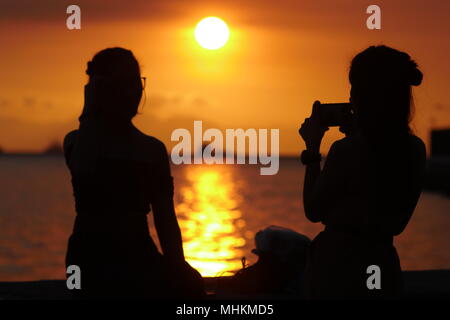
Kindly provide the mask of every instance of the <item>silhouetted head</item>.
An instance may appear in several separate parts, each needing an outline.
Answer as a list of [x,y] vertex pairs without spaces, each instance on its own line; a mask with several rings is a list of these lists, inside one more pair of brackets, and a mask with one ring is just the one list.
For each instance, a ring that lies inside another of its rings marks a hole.
[[94,85],[95,95],[105,95],[101,97],[103,105],[101,112],[110,117],[120,120],[130,120],[137,114],[138,108],[142,95],[143,88],[139,64],[131,51],[123,48],[116,47],[105,49],[97,53],[88,64],[86,72],[89,76],[89,83]]
[[409,126],[412,112],[412,86],[417,86],[421,84],[423,75],[415,63],[408,54],[386,46],[371,46],[355,56],[352,61],[349,74],[349,78],[351,85],[351,100],[355,110],[359,124],[363,132],[379,136],[385,134],[390,136],[407,134],[411,131]]

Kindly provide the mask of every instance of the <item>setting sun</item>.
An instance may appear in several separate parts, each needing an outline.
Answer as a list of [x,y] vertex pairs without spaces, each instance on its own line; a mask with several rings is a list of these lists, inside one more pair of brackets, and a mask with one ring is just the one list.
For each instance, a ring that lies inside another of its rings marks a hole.
[[208,17],[201,20],[197,25],[194,32],[196,41],[198,42],[200,46],[206,49],[213,50],[221,48],[225,45],[229,38],[229,29],[227,25],[224,21],[219,18],[215,17]]

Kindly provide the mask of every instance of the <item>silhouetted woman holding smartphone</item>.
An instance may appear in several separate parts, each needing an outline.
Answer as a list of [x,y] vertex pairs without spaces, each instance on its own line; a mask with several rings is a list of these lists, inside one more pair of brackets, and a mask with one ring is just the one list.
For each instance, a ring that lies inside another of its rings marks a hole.
[[[323,135],[328,128],[322,126],[317,117],[306,118],[299,131],[307,146],[302,156],[306,169],[303,196],[305,214],[310,221],[323,223],[326,227],[314,240],[311,247],[306,277],[307,282],[306,295],[311,299],[330,298],[398,298],[402,288],[402,278],[399,258],[393,243],[393,237],[399,235],[407,226],[420,196],[426,158],[425,146],[421,140],[411,132],[410,125],[412,98],[412,86],[421,85],[422,74],[408,54],[385,46],[372,46],[355,56],[352,61],[349,76],[351,86],[350,101],[354,115],[351,127],[342,127],[341,131],[346,132],[346,137],[333,143],[330,149],[324,166],[321,171],[319,149]],[[370,276],[378,272],[374,269],[379,268],[380,282]],[[321,108],[316,102],[313,108]]]
[[[98,52],[88,64],[87,72],[89,81],[85,88],[85,102],[78,130],[72,131],[65,137],[64,146],[65,157],[72,176],[72,182],[77,214],[72,235],[69,240],[65,265],[78,265],[81,270],[81,290],[75,290],[82,298],[118,298],[135,297],[140,298],[199,297],[203,294],[202,279],[199,273],[185,262],[181,234],[174,210],[173,199],[173,182],[166,148],[162,142],[139,131],[132,123],[132,119],[137,113],[144,87],[138,63],[131,51],[120,48],[109,48]],[[163,254],[160,254],[149,233],[146,215],[151,209]]]

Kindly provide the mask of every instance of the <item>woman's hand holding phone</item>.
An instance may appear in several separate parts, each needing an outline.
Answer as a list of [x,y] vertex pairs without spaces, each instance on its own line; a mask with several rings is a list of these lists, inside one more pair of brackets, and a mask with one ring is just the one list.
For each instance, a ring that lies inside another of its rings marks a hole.
[[318,115],[320,105],[320,101],[315,101],[313,105],[311,117],[305,119],[299,130],[299,134],[305,142],[307,149],[315,152],[319,152],[322,139],[325,133],[330,128],[322,126]]
[[105,80],[97,76],[93,76],[88,83],[84,86],[84,105],[82,114],[79,121],[95,118],[96,115],[100,114],[104,104],[105,104],[107,95],[106,88]]

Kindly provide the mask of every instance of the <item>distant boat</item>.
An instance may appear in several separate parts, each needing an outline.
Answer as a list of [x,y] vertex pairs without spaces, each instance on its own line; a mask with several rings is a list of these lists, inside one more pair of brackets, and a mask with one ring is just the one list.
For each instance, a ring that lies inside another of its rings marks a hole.
[[61,155],[63,154],[63,150],[62,145],[58,142],[54,142],[50,144],[42,153],[48,155]]
[[427,162],[427,168],[425,182],[425,188],[429,190],[433,190],[442,192],[450,196],[450,129],[445,129],[443,130],[432,130],[431,135],[431,155]]

